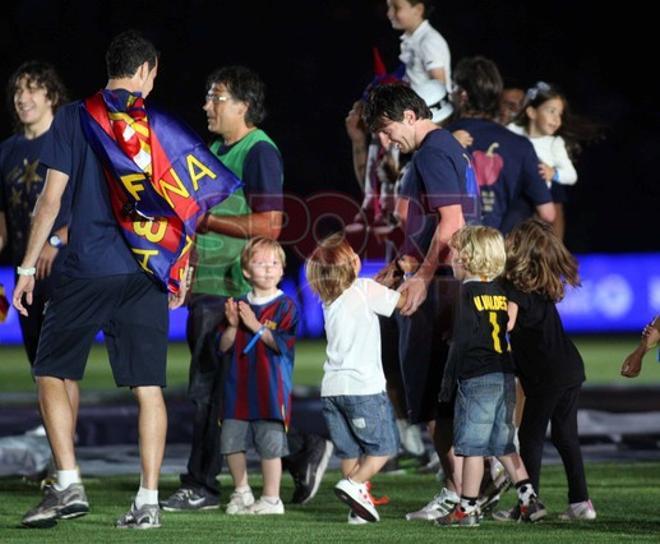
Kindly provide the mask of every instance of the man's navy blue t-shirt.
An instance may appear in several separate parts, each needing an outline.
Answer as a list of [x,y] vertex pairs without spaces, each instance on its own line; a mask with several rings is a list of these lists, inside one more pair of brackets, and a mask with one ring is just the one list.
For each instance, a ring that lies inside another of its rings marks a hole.
[[[18,266],[22,261],[26,251],[32,216],[36,201],[43,188],[47,169],[40,161],[43,146],[47,132],[34,139],[27,139],[23,134],[19,133],[12,136],[0,144],[0,212],[5,212],[12,263]],[[60,211],[55,221],[52,232],[68,225],[71,204],[70,199],[71,192],[67,189],[63,195]],[[53,265],[59,269],[64,253],[61,249]]]
[[448,131],[465,130],[475,139],[468,149],[480,188],[482,202],[483,224],[496,228],[507,234],[515,225],[534,214],[535,207],[552,201],[551,194],[539,172],[539,160],[529,140],[488,119],[463,118],[450,125]]
[[408,198],[409,203],[403,254],[415,256],[419,260],[423,260],[429,247],[438,223],[438,208],[458,204],[464,207],[463,212],[466,213],[466,197],[465,178],[468,161],[465,151],[449,131],[439,129],[431,131],[424,139],[412,158],[402,183],[401,195]]
[[62,272],[70,277],[83,278],[135,273],[141,270],[131,252],[113,215],[107,184],[101,164],[86,139],[81,124],[81,101],[62,106],[57,112],[52,126],[43,144],[41,162],[49,168],[68,175],[72,201],[67,254]]

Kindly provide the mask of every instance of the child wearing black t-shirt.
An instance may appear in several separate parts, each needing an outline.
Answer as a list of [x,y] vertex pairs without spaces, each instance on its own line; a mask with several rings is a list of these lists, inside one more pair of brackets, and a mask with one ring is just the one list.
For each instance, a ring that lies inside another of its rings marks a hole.
[[449,514],[436,520],[440,526],[475,526],[479,524],[479,510],[477,501],[484,470],[484,456],[496,456],[505,467],[518,492],[518,517],[528,521],[537,521],[546,515],[545,507],[537,497],[524,465],[514,446],[513,410],[515,403],[515,385],[506,336],[508,317],[507,298],[502,286],[494,280],[504,271],[506,256],[504,241],[501,234],[493,228],[481,226],[467,226],[454,233],[449,244],[452,251],[452,266],[455,277],[462,282],[451,346],[440,395],[440,401],[450,400],[455,394],[455,406],[453,446],[456,456],[463,459],[461,500]]
[[[521,456],[528,470],[534,488],[538,491],[544,441],[548,423],[552,422],[551,439],[561,456],[568,482],[569,509],[559,517],[565,520],[594,520],[596,513],[589,498],[578,436],[577,413],[580,388],[585,379],[584,365],[578,350],[565,333],[555,304],[563,298],[565,284],[579,286],[578,264],[549,225],[534,218],[522,223],[509,234],[507,241],[506,288],[509,301],[509,330],[514,362],[526,399],[519,434]],[[515,520],[517,513],[513,511],[493,514],[500,521]]]

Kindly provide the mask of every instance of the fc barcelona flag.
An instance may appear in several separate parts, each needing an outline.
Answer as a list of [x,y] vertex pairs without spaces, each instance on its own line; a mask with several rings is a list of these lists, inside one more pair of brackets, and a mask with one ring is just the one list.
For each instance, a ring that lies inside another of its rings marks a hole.
[[109,188],[113,213],[137,261],[146,272],[151,274],[172,292],[178,291],[182,273],[188,261],[197,223],[206,212],[224,200],[241,185],[240,180],[217,159],[198,136],[181,122],[151,106],[146,106],[141,95],[123,90],[104,90],[83,101],[81,119],[84,132],[92,148],[103,165]]

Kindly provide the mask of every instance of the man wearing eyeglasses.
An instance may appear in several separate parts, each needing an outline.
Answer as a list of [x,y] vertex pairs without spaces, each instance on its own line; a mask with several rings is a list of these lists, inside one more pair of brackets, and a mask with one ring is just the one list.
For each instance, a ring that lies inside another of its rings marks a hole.
[[[264,131],[258,128],[265,116],[263,82],[255,72],[243,66],[232,66],[213,71],[207,79],[207,92],[203,109],[207,115],[208,130],[216,136],[209,148],[245,185],[220,205],[212,209],[199,224],[195,249],[197,257],[189,304],[187,334],[191,355],[191,364],[188,394],[195,405],[192,447],[186,473],[181,476],[181,488],[160,505],[167,511],[183,511],[219,508],[219,489],[216,477],[221,468],[219,414],[221,403],[223,368],[216,339],[217,328],[224,320],[224,305],[228,297],[239,297],[251,290],[241,271],[240,254],[249,239],[258,235],[277,240],[281,232],[283,212],[282,184],[283,170],[281,154],[275,144]],[[330,452],[321,438],[305,436],[301,445],[290,446],[290,451],[303,450],[297,457],[305,457],[308,449],[321,450],[314,468],[326,462]],[[297,486],[294,502],[303,502],[312,498],[320,482],[320,477],[309,483],[295,476]],[[323,471],[312,470],[315,475]]]

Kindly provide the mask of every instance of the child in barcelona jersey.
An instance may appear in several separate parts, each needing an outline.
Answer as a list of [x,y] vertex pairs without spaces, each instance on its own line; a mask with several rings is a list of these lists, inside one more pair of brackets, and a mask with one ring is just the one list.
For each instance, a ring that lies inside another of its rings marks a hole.
[[[282,470],[281,458],[288,454],[286,432],[291,414],[291,397],[295,339],[298,317],[295,303],[278,288],[285,264],[285,255],[282,248],[275,240],[256,236],[248,242],[241,255],[242,270],[253,289],[237,301],[232,298],[227,300],[225,310],[227,319],[220,341],[220,351],[224,353],[231,351],[231,359],[224,385],[223,419],[220,442],[221,453],[225,455],[235,488],[226,509],[227,514],[271,515],[284,513],[284,506],[280,498],[280,485]],[[253,444],[260,457],[264,483],[261,498],[255,501],[248,479],[245,452]]]

